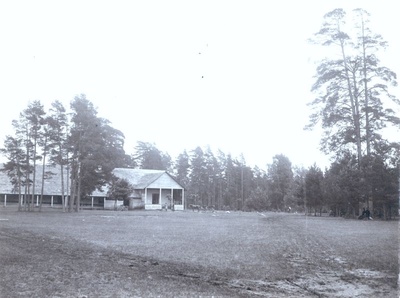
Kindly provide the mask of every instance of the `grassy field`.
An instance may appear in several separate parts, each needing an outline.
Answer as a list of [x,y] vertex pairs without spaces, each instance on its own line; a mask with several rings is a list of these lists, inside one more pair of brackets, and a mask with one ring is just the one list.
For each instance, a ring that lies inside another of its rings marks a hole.
[[77,213],[63,213],[59,210],[47,208],[42,212],[17,212],[12,207],[0,208],[0,297],[245,297],[398,297],[399,257],[398,222],[349,220],[329,217],[313,217],[296,214],[278,213],[209,212],[114,211],[88,210]]

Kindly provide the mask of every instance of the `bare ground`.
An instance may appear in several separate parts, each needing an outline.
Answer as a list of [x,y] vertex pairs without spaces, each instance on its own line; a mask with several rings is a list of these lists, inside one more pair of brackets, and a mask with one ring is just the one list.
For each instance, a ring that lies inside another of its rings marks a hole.
[[362,221],[331,218],[316,218],[283,213],[169,212],[150,211],[130,212],[90,211],[70,214],[48,208],[44,212],[22,213],[8,207],[0,209],[0,297],[244,297],[398,297],[398,222]]

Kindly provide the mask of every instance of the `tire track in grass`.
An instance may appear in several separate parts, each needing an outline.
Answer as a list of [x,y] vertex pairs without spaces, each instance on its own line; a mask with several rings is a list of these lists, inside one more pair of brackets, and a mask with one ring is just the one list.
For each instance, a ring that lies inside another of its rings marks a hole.
[[277,239],[273,245],[269,245],[269,248],[275,256],[275,260],[280,264],[281,270],[278,275],[270,274],[271,279],[257,280],[240,278],[227,281],[228,285],[244,293],[260,296],[273,297],[306,297],[349,297],[398,297],[396,276],[391,273],[361,268],[357,268],[357,264],[350,263],[337,251],[335,245],[331,246],[333,240],[325,238],[321,226],[316,234],[314,229],[303,228],[299,226],[297,221],[284,220],[285,215],[279,216],[274,215],[263,220],[269,225],[270,231],[275,229],[286,236]]
[[[27,269],[29,273],[22,273],[24,287],[28,293],[38,280],[59,276],[50,283],[56,285],[58,296],[75,287],[81,285],[81,295],[112,293],[120,297],[130,294],[146,297],[167,291],[172,295],[174,286],[183,290],[178,293],[189,297],[212,294],[228,297],[356,297],[361,295],[372,297],[394,297],[393,280],[384,275],[377,276],[350,262],[347,253],[354,253],[351,248],[344,249],[325,235],[324,226],[329,223],[317,220],[304,221],[304,217],[292,215],[267,213],[262,216],[254,213],[230,214],[223,213],[209,214],[197,213],[190,217],[185,213],[145,213],[146,217],[140,217],[141,213],[130,213],[126,216],[100,217],[106,212],[84,213],[77,215],[63,214],[65,226],[73,229],[68,233],[59,230],[61,225],[57,213],[53,217],[25,214],[21,217],[25,225],[18,227],[17,238],[11,232],[1,238],[19,244],[23,253],[17,256],[27,258],[24,268],[14,261],[7,265],[13,273],[20,274],[19,270]],[[192,230],[181,227],[189,221],[203,232],[187,239],[199,242],[190,247],[194,250],[180,263],[165,252],[147,255],[140,248],[166,246],[169,253],[189,242],[181,239]],[[150,219],[157,229],[146,229],[151,234],[136,230],[128,232],[115,229],[124,225],[136,226],[146,218]],[[85,220],[85,229],[79,229],[79,235],[75,235],[75,226],[68,225],[71,217],[75,222]],[[166,235],[163,226],[185,230],[175,235]],[[226,250],[213,249],[211,255],[204,250],[204,245],[222,245]],[[352,225],[348,222],[331,221],[341,229]],[[43,266],[35,269],[32,264],[45,262],[47,258],[52,267]],[[1,222],[6,226],[12,226],[12,222],[18,223],[16,215],[7,222]],[[128,242],[126,234],[132,239],[141,239],[140,246],[135,242]],[[33,241],[28,250],[25,240],[18,241],[21,237]],[[220,229],[209,229],[211,218]],[[197,262],[192,259],[193,251],[197,253]],[[154,233],[158,238],[143,238]],[[37,223],[42,224],[41,228],[31,228]],[[325,234],[332,235],[332,229],[328,229]],[[212,264],[212,259],[217,259],[216,267]],[[12,285],[15,280],[5,277]],[[9,247],[5,251],[11,254],[13,250]],[[349,230],[344,230],[345,235],[349,235]],[[230,261],[230,256],[239,258]],[[31,296],[35,298],[35,292],[30,292]],[[95,229],[99,226],[107,230]],[[78,239],[87,239],[86,243]],[[228,260],[225,253],[230,253]],[[44,254],[45,250],[52,252]],[[87,284],[82,285],[84,279]]]
[[[330,240],[324,236],[322,227],[310,229],[300,229],[296,222],[291,223],[289,220],[286,224],[286,232],[294,237],[296,235],[308,241],[300,242],[293,241],[291,246],[287,246],[289,251],[282,255],[288,263],[290,267],[306,269],[303,275],[291,279],[286,279],[292,284],[310,292],[314,295],[333,297],[397,297],[396,276],[388,272],[384,272],[362,268],[357,268],[357,264],[350,263],[336,251]],[[310,262],[316,266],[306,267]],[[309,232],[314,233],[309,236]]]

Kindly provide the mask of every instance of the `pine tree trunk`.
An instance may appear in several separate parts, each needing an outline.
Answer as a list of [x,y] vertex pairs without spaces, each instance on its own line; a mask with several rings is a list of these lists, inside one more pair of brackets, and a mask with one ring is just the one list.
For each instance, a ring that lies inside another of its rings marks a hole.
[[17,172],[18,182],[18,193],[19,197],[17,198],[19,198],[18,205],[18,211],[22,211],[22,198],[21,181],[20,169],[19,160],[18,162]]
[[[364,20],[362,15],[362,39],[363,61],[363,70],[364,92],[364,97],[365,123],[366,153],[367,157],[371,157],[371,133],[369,117],[369,94],[368,89],[367,68],[367,64],[366,49]],[[368,185],[367,196],[367,206],[369,203],[369,201],[372,196],[372,192],[371,185],[367,180]],[[367,168],[370,169],[370,163]],[[370,162],[369,158],[368,160],[369,164]]]
[[72,173],[71,186],[70,194],[69,209],[68,211],[71,212],[73,211],[73,207],[75,198],[76,191],[75,190],[76,179],[75,178],[75,173]]
[[45,167],[46,155],[44,152],[43,158],[42,169],[42,173],[41,190],[41,195],[40,199],[39,212],[43,211],[42,210],[43,197],[44,191],[45,172]]
[[361,24],[362,28],[362,38],[363,60],[363,69],[364,91],[364,97],[365,119],[366,141],[366,146],[367,156],[370,156],[371,151],[370,146],[371,137],[370,134],[369,111],[369,97],[368,90],[367,69],[366,52],[365,31],[365,25],[364,20],[362,15],[362,20]]
[[70,183],[72,184],[71,178],[70,175],[70,167],[68,162],[67,165],[67,175],[66,188],[67,192],[65,200],[65,204],[66,210],[68,205],[70,200],[71,200],[71,194]]
[[387,220],[387,208],[386,203],[383,203],[383,219],[386,220]]
[[27,184],[25,184],[24,197],[24,210],[26,213],[27,209],[27,186],[28,188]]
[[27,152],[26,155],[26,166],[25,185],[25,211],[30,211],[31,207],[30,202],[30,172],[29,155],[30,153],[28,145],[26,145]]
[[37,149],[36,139],[34,144],[33,159],[33,179],[32,185],[33,183],[32,190],[32,194],[31,198],[32,202],[32,211],[34,211],[35,204],[34,199],[35,193],[35,189],[36,171],[36,153]]
[[28,167],[25,179],[26,179],[25,192],[25,211],[30,211],[31,207],[30,196],[30,182],[29,165]]
[[355,74],[355,70],[354,69],[352,74],[353,80],[353,85],[354,89],[353,96],[355,112],[354,117],[353,115],[354,120],[354,124],[356,135],[357,154],[358,160],[358,166],[360,170],[361,164],[362,155],[361,140],[361,124],[360,105],[358,95],[359,91],[358,91],[356,78]]
[[81,192],[81,164],[79,160],[78,173],[78,188],[77,193],[76,208],[76,212],[79,212],[80,208]]
[[64,175],[63,164],[62,161],[60,166],[61,176],[61,190],[62,206],[62,211],[65,212],[65,197],[64,193],[65,195],[64,188]]
[[[345,53],[344,42],[343,40],[340,40],[341,49],[345,72],[346,76],[347,86],[348,89],[350,102],[352,111],[353,123],[356,134],[357,157],[358,159],[358,168],[360,168],[361,156],[361,142],[360,131],[359,114],[357,113],[358,107],[358,102],[356,107],[356,105],[352,88],[349,72],[349,68],[347,62],[347,57]],[[340,32],[340,27],[338,27],[338,32]]]

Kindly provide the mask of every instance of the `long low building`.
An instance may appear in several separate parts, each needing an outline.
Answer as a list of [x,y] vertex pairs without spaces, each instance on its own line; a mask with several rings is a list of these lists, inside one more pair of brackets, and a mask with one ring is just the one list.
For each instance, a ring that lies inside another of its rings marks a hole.
[[[117,177],[126,179],[133,186],[134,191],[129,198],[123,204],[131,209],[138,208],[143,208],[147,210],[160,210],[164,208],[168,208],[176,210],[184,210],[185,191],[183,186],[171,175],[167,171],[159,170],[138,169],[124,168],[117,168],[112,171]],[[46,166],[44,173],[45,177],[43,187],[43,204],[53,206],[62,205],[62,191],[61,172],[60,167]],[[18,190],[13,189],[10,179],[5,172],[0,171],[0,202],[5,205],[12,203],[18,203]],[[88,197],[81,199],[81,207],[104,207],[107,199],[108,186],[106,184],[101,191],[95,191]],[[42,188],[43,167],[39,165],[36,168],[36,173],[34,193],[34,204],[39,205]],[[70,182],[68,178],[69,174],[67,168],[64,171],[64,195],[69,199],[69,190]],[[33,187],[31,185],[30,190],[32,196]]]

